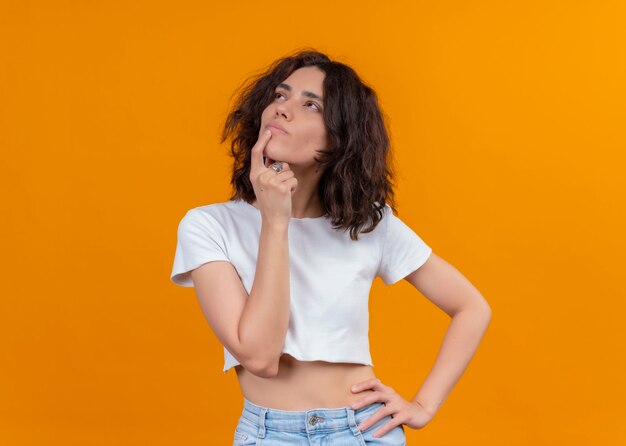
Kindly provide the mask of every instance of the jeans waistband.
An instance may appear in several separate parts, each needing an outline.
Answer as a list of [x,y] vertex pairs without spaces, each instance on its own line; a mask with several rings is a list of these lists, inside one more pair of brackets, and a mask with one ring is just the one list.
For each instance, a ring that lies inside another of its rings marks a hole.
[[382,407],[384,403],[376,402],[355,410],[348,406],[337,408],[316,408],[304,411],[292,411],[273,409],[255,404],[244,397],[244,405],[242,417],[263,430],[267,428],[283,431],[296,432],[329,431],[350,428],[356,433],[358,424],[367,418],[372,413]]

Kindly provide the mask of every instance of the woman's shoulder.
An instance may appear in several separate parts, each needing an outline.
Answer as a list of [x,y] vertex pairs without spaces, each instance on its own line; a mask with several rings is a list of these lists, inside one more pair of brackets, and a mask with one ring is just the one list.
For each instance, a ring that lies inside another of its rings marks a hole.
[[256,208],[242,200],[228,200],[226,201],[216,202],[199,205],[189,209],[184,217],[186,219],[209,221],[217,222],[227,227],[239,224],[244,224],[253,220],[256,215]]

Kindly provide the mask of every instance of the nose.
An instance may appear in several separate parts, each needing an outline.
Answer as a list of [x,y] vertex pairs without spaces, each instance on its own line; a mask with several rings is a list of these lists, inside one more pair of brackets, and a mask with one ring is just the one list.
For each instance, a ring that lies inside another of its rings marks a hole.
[[275,111],[275,115],[277,116],[281,115],[287,119],[289,119],[290,115],[289,109],[285,106],[285,102],[281,103],[279,103],[276,107]]

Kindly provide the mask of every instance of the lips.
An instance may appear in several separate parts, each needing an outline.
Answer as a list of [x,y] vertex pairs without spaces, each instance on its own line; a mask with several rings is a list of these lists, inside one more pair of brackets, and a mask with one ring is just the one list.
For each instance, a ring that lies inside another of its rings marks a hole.
[[280,126],[276,124],[269,124],[267,127],[273,131],[275,133],[287,133],[285,129],[284,129]]

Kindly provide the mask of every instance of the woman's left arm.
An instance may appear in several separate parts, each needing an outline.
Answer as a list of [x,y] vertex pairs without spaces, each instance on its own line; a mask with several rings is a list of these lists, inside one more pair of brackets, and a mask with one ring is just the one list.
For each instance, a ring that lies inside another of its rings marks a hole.
[[440,350],[433,366],[422,386],[412,400],[421,406],[433,417],[467,367],[487,329],[491,319],[491,308],[475,286],[453,266],[432,252],[429,259],[419,268],[405,278],[409,282],[428,299],[451,317],[451,322],[444,337]]
[[387,407],[372,416],[361,424],[360,428],[365,429],[390,413],[395,418],[373,434],[376,438],[381,436],[399,424],[404,424],[415,429],[421,428],[431,420],[467,367],[475,352],[489,324],[491,317],[491,308],[477,289],[457,269],[433,252],[422,266],[404,278],[428,299],[452,318],[434,364],[422,386],[411,401],[406,401],[389,386],[376,379],[359,383],[351,389],[355,394],[370,389],[376,390],[351,406],[355,408],[377,401],[385,402]]

